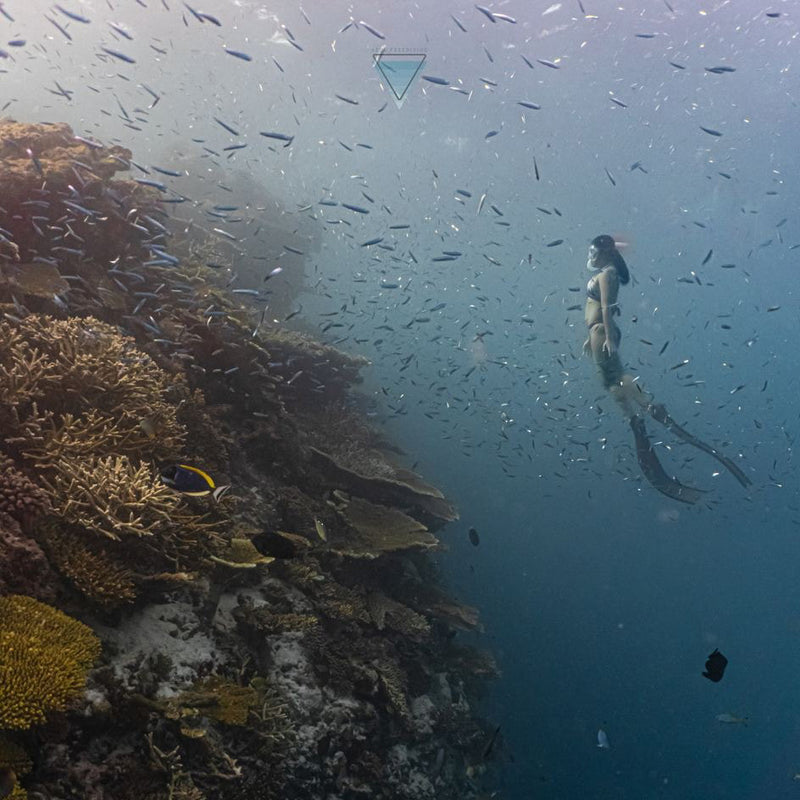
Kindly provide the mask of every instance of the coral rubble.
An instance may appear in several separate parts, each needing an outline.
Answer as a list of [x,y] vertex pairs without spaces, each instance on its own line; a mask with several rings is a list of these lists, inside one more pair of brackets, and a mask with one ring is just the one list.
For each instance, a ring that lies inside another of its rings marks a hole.
[[[446,595],[431,557],[456,511],[439,490],[404,468],[347,399],[367,360],[264,320],[229,292],[203,258],[204,241],[170,236],[170,222],[153,189],[115,175],[128,169],[131,152],[75,137],[67,125],[30,125],[0,120],[0,176],[4,189],[0,226],[0,766],[16,773],[15,798],[29,790],[67,800],[287,800],[476,798],[482,789],[475,764],[487,731],[476,706],[484,683],[496,674],[491,656],[458,641],[456,632],[481,630],[477,611]],[[160,480],[162,466],[194,463],[232,489],[219,497],[182,495]]]

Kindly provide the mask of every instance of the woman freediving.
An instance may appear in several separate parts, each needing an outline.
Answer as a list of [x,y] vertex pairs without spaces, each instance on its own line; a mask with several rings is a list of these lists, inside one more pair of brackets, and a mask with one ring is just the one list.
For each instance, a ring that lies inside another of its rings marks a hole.
[[703,495],[702,491],[683,484],[665,472],[651,445],[645,425],[644,414],[648,414],[679,438],[712,456],[721,464],[747,489],[751,482],[738,466],[715,449],[688,433],[671,418],[663,405],[655,404],[652,397],[642,389],[636,378],[626,372],[619,355],[621,332],[615,321],[620,312],[617,300],[620,286],[629,283],[630,277],[629,270],[612,237],[607,234],[594,237],[589,247],[587,267],[593,273],[587,284],[585,314],[588,336],[584,344],[584,351],[592,357],[598,369],[603,385],[618,405],[629,422],[635,438],[637,458],[644,475],[657,490],[674,499],[691,504],[696,503]]

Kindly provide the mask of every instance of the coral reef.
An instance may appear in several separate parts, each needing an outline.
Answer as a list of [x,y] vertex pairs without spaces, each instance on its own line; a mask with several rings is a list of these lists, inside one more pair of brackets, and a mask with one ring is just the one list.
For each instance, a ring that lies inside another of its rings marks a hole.
[[[349,394],[367,360],[265,319],[227,290],[218,272],[206,266],[209,243],[189,234],[172,237],[170,221],[154,190],[124,178],[132,153],[75,137],[66,125],[29,125],[0,120],[0,175],[5,192],[0,215],[0,687],[0,766],[12,767],[20,780],[15,793],[87,800],[328,800],[340,798],[471,800],[483,789],[475,756],[487,731],[477,709],[484,683],[497,673],[490,655],[459,643],[458,631],[480,631],[477,611],[447,596],[431,557],[456,511],[439,490],[403,466],[398,451],[364,422]],[[232,489],[220,499],[184,496],[162,483],[161,468],[174,463],[195,464]],[[32,761],[16,746],[37,743]]]
[[87,672],[100,653],[100,642],[89,628],[52,607],[22,595],[8,595],[0,599],[0,729],[24,729],[45,720],[48,712],[64,710],[70,702],[79,696],[84,686]]

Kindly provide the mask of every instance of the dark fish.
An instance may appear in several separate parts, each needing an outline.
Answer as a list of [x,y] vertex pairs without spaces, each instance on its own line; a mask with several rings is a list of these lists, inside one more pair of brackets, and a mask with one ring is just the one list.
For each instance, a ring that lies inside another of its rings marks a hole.
[[480,543],[479,535],[476,529],[471,527],[468,532],[469,539],[472,545],[477,547]]
[[550,242],[545,246],[550,247],[554,247],[559,245],[563,243],[565,241],[562,239],[557,239]]
[[655,38],[656,34],[652,33],[638,33],[634,35],[637,37],[635,38],[650,39]]
[[215,500],[219,500],[227,491],[230,487],[229,485],[217,486],[211,476],[199,468],[183,464],[176,464],[161,470],[161,478],[164,484],[177,491],[188,496],[199,497],[212,495]]
[[714,129],[707,128],[703,126],[699,126],[701,130],[712,136],[716,137],[720,137],[723,135],[721,132]]
[[368,214],[369,210],[360,206],[350,204],[342,202],[342,207],[360,214]]
[[490,756],[495,744],[501,729],[501,726],[498,725],[492,734],[485,747],[482,753],[482,759],[485,760]]
[[719,682],[723,677],[725,669],[728,663],[727,658],[716,648],[708,657],[705,663],[705,670],[702,675],[713,682]]
[[616,182],[614,178],[610,172],[607,168],[603,168],[608,178],[612,185],[612,186],[616,186]]
[[707,254],[703,260],[701,265],[704,265],[708,263],[708,262],[711,258],[713,253],[713,249],[710,249]]
[[462,32],[467,32],[467,30],[460,21],[451,14],[451,18],[459,28]]
[[359,101],[353,99],[343,95],[336,93],[335,96],[338,99],[346,103],[353,105],[358,105]]
[[53,7],[65,16],[74,21],[85,24],[91,23],[89,19],[74,12],[68,10],[57,4]]
[[228,48],[224,48],[226,53],[238,59],[245,61],[252,61],[252,56],[246,53]]
[[682,70],[686,69],[685,65],[680,64],[676,62],[670,61],[668,61],[669,64],[674,67]]
[[218,118],[213,116],[214,121],[231,134],[235,136],[239,136],[239,132]]
[[617,105],[623,108],[627,108],[629,106],[622,101],[610,95],[609,99]]
[[113,57],[126,63],[132,64],[136,63],[135,59],[124,54],[120,52],[104,46],[101,46],[100,49],[108,55]]
[[705,68],[705,72],[706,71],[713,74],[721,74],[735,72],[735,68],[728,66],[717,66],[710,68]]
[[294,136],[282,133],[269,131],[259,131],[260,135],[266,138],[270,138],[289,143],[293,142]]
[[449,85],[449,81],[443,78],[435,76],[429,75],[421,75],[422,79],[428,82],[438,85],[447,86]]
[[493,13],[487,8],[483,6],[477,5],[474,7],[479,11],[485,16],[493,23],[497,23]]
[[543,59],[537,59],[538,63],[542,64],[544,66],[548,67],[552,69],[560,69],[559,65],[551,61]]
[[522,106],[529,109],[536,110],[542,109],[540,105],[532,102],[526,101],[518,101],[518,105]]

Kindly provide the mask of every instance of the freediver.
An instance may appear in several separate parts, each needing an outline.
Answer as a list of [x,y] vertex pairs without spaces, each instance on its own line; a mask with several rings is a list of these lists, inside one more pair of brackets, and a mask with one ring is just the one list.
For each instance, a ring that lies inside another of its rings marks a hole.
[[736,464],[713,448],[687,432],[672,419],[663,405],[654,403],[651,395],[643,389],[636,378],[625,371],[619,353],[621,332],[615,321],[620,312],[617,300],[620,286],[630,282],[629,270],[612,237],[607,234],[594,237],[589,247],[587,268],[593,273],[587,284],[585,314],[588,336],[584,344],[584,352],[592,356],[604,386],[627,418],[634,435],[638,462],[646,479],[660,492],[678,501],[694,505],[702,496],[703,491],[683,484],[665,472],[650,442],[643,415],[647,414],[681,439],[715,458],[747,489],[751,481]]

